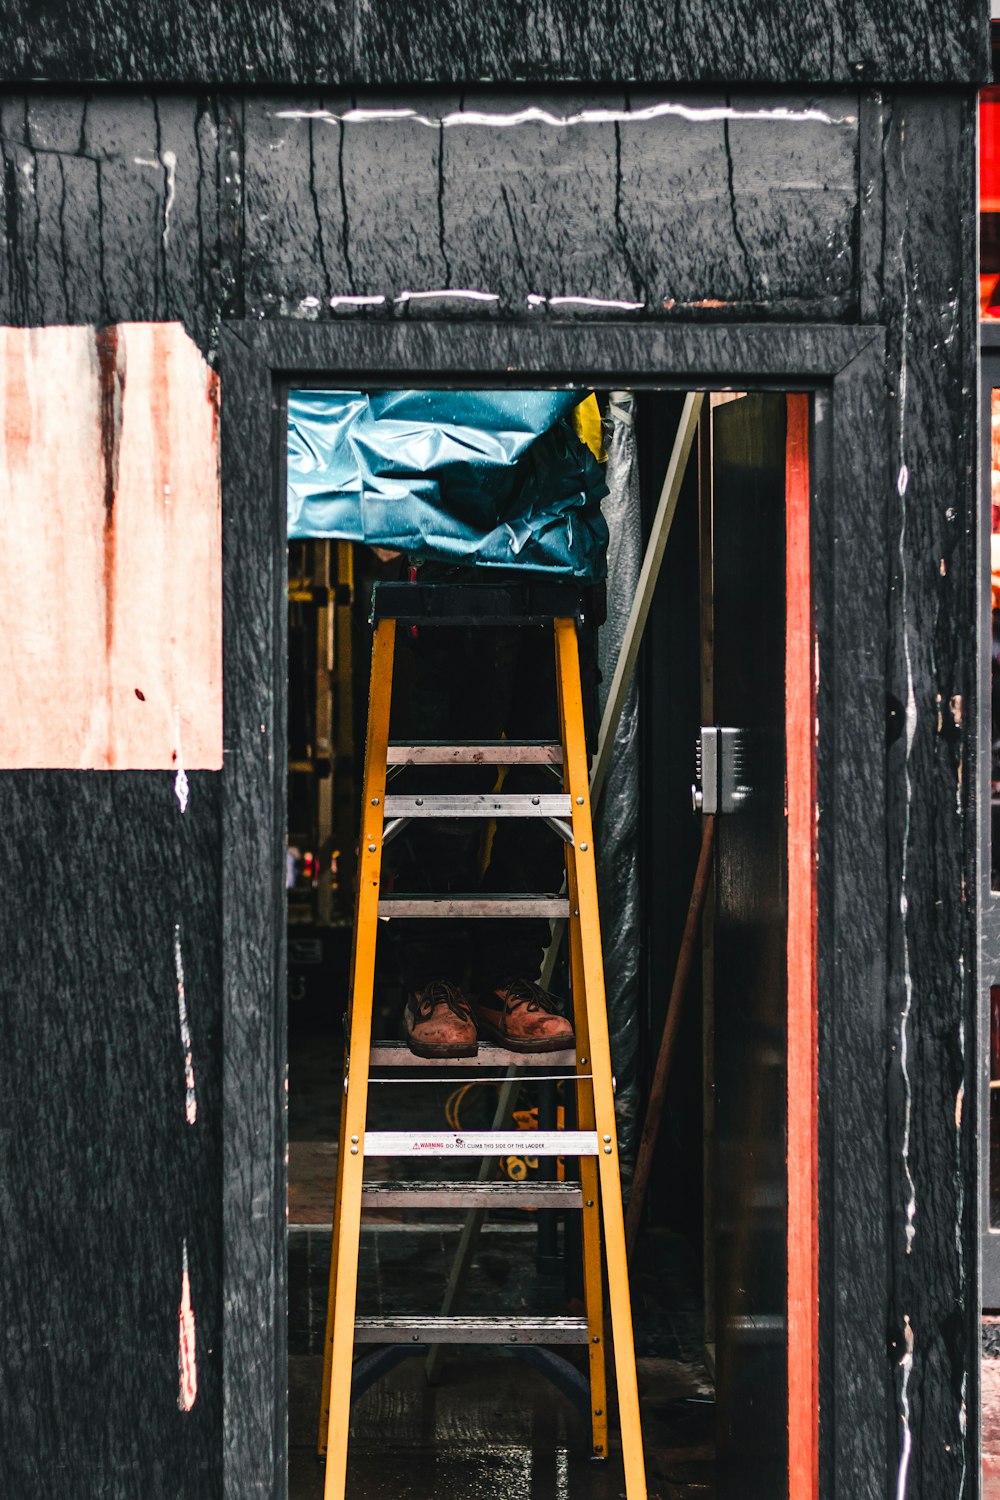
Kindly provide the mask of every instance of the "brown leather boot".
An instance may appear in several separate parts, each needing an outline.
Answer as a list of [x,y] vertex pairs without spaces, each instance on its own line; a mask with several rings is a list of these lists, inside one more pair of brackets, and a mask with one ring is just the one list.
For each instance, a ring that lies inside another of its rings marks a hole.
[[562,1012],[562,1004],[557,998],[533,981],[514,978],[505,980],[491,991],[473,999],[472,1010],[481,1034],[487,1035],[512,1051],[528,1053],[557,1051],[574,1046],[574,1034],[572,1024]]
[[424,988],[409,995],[404,1010],[404,1025],[410,1050],[418,1056],[428,1058],[451,1058],[472,1057],[477,1054],[477,1030],[468,999],[458,985],[445,980],[432,980]]

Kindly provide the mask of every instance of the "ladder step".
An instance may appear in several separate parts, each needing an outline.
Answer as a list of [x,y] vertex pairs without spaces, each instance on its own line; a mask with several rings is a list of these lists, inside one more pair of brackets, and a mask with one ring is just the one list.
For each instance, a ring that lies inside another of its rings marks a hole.
[[386,818],[488,818],[569,817],[571,810],[571,799],[567,793],[518,793],[405,795],[395,793],[385,795],[384,810]]
[[531,623],[549,623],[555,618],[582,618],[598,601],[596,588],[563,579],[552,579],[508,584],[459,584],[379,581],[373,588],[370,622],[391,618],[420,625],[482,625],[492,623],[516,626]]
[[494,1157],[512,1155],[584,1157],[597,1155],[597,1135],[595,1131],[526,1131],[506,1133],[494,1132],[445,1132],[429,1130],[424,1132],[400,1131],[384,1131],[366,1132],[364,1139],[364,1155],[371,1158],[404,1157],[452,1157],[457,1156]]
[[443,895],[417,896],[405,895],[381,897],[378,903],[379,918],[519,918],[568,918],[570,912],[568,898],[552,894],[495,893],[487,895]]
[[507,1316],[452,1317],[437,1316],[358,1317],[355,1322],[356,1343],[538,1344],[586,1344],[588,1339],[587,1319],[580,1317],[546,1317],[531,1315]]
[[362,1190],[362,1207],[391,1208],[529,1208],[580,1209],[583,1205],[582,1192],[579,1184],[574,1182],[519,1182],[502,1179],[491,1182],[463,1181],[412,1181],[392,1183],[364,1183]]
[[537,740],[496,740],[492,741],[465,741],[450,743],[440,741],[392,742],[388,746],[387,765],[406,766],[483,764],[491,766],[517,764],[561,765],[563,761],[563,750],[560,744]]
[[470,1070],[514,1067],[518,1069],[547,1071],[576,1068],[575,1048],[569,1048],[547,1053],[523,1054],[495,1044],[479,1042],[477,1057],[471,1058],[444,1058],[430,1059],[416,1056],[404,1041],[379,1042],[372,1043],[369,1056],[371,1068],[421,1068]]

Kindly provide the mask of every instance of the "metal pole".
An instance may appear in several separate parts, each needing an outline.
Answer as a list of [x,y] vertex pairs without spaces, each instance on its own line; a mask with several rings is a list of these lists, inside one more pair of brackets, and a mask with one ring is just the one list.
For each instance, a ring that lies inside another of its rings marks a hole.
[[631,1259],[638,1234],[653,1157],[658,1139],[670,1068],[700,927],[701,917],[709,884],[714,833],[714,816],[710,814],[704,820],[701,848],[677,961],[633,1177],[625,1228],[627,1255]]

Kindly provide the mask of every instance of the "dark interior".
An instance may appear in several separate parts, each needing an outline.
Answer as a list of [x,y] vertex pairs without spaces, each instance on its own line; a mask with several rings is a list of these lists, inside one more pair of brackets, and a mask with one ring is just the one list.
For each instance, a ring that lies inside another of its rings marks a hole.
[[[295,851],[295,886],[289,889],[289,1471],[291,1500],[321,1495],[323,1469],[315,1454],[326,1296],[353,901],[352,869],[370,663],[369,602],[374,581],[399,576],[400,564],[381,562],[367,546],[294,541],[289,547],[289,847]],[[716,1148],[704,1125],[706,1088],[711,1098],[712,1032],[698,952],[683,1012],[632,1282],[647,1465],[672,1498],[736,1494],[717,1478],[717,1439],[732,1460],[733,1443],[747,1445],[748,1431],[719,1430],[715,1402],[716,1230],[705,1231]],[[502,1496],[616,1495],[620,1481],[613,1450],[609,1465],[589,1464],[584,1422],[543,1374],[514,1362],[503,1349],[457,1349],[429,1386],[421,1361],[411,1360],[385,1377],[355,1405],[349,1463],[356,1494],[459,1493],[491,1493]],[[691,814],[694,752],[710,665],[701,560],[710,500],[708,402],[699,441],[688,465],[636,672],[640,686],[640,1111],[650,1085],[700,845],[702,822]],[[583,1290],[575,1215],[500,1209],[489,1213],[462,1304],[479,1312],[578,1308]],[[465,1214],[448,1208],[404,1213],[383,1209],[366,1215],[362,1232],[359,1311],[437,1311]],[[372,1086],[368,1111],[371,1128],[407,1128],[435,1123],[489,1129],[496,1095],[490,1084],[433,1084],[414,1074],[409,1088]],[[682,395],[638,392],[636,415],[643,537],[647,537],[681,413]],[[390,943],[380,936],[374,1035],[397,1038],[403,999]],[[562,1084],[525,1086],[512,1124],[563,1121]],[[317,724],[317,650],[329,651],[337,705],[329,725]],[[510,1175],[543,1172],[555,1163],[527,1157],[509,1164]],[[316,645],[324,609],[333,613],[333,647]],[[321,850],[317,818],[325,794],[329,837]],[[738,623],[754,602],[744,589],[734,614]],[[374,1170],[406,1175],[406,1163],[381,1162]],[[567,992],[562,965],[554,988]],[[460,1162],[443,1168],[461,1177]]]

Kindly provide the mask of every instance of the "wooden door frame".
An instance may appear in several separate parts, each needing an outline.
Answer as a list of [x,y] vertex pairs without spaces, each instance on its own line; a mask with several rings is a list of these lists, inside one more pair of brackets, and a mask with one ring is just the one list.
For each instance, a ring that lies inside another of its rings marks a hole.
[[818,1059],[819,1227],[796,1226],[819,1251],[818,1337],[820,1495],[883,1496],[892,1389],[884,1342],[888,1316],[888,1165],[880,1122],[885,1119],[887,897],[884,756],[872,753],[872,726],[885,723],[887,554],[885,527],[890,480],[883,330],[878,327],[558,322],[524,324],[388,320],[318,323],[273,321],[224,324],[220,341],[222,411],[224,716],[223,883],[223,1455],[225,1500],[284,1497],[287,1443],[286,1242],[286,1039],[284,841],[286,781],[285,393],[292,384],[366,386],[586,384],[630,388],[774,390],[811,393],[809,538],[818,657],[816,775],[818,808],[815,929]]
[[1000,1231],[990,1227],[990,1165],[991,987],[1000,983],[1000,893],[992,889],[991,779],[992,769],[992,596],[991,541],[992,535],[991,390],[1000,386],[1000,326],[986,324],[981,329],[980,433],[980,508],[977,544],[980,614],[978,622],[979,718],[975,733],[978,772],[975,783],[980,839],[979,919],[980,983],[980,1177],[981,1305],[988,1309],[1000,1308]]
[[816,1311],[819,1305],[819,1205],[817,912],[816,726],[817,722],[809,432],[809,396],[797,393],[786,395],[785,480],[785,715],[787,906],[786,948],[787,1228],[787,1286],[788,1469],[790,1497],[819,1497],[819,1364],[816,1354]]

